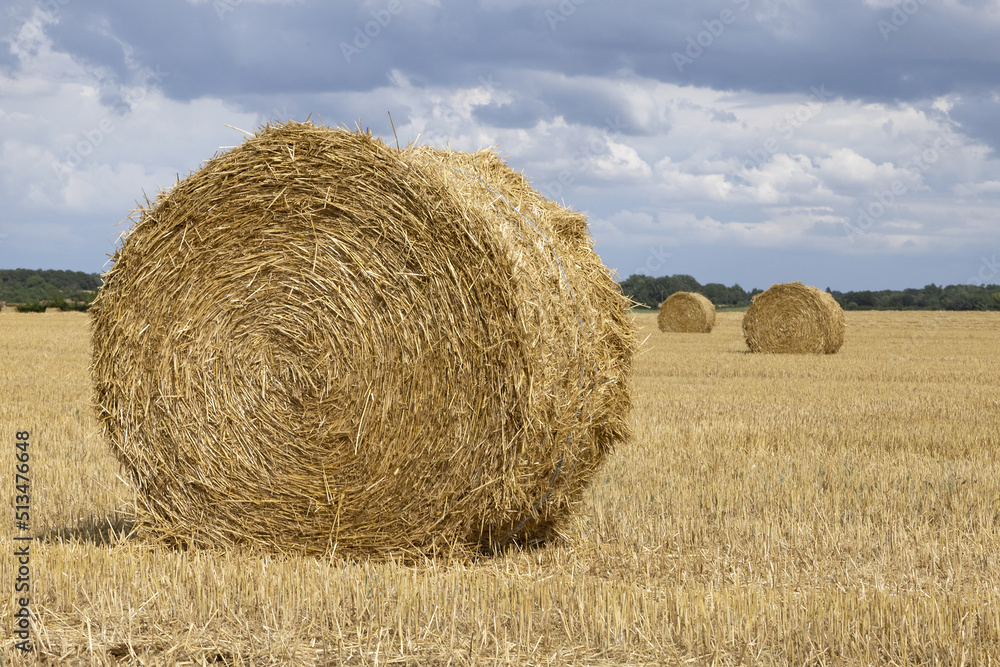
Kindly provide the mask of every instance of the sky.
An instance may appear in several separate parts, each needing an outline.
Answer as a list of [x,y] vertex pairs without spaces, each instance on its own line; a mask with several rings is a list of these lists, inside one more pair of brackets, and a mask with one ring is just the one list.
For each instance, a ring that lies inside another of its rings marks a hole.
[[898,289],[928,285],[1000,283],[1000,0],[711,0],[707,1],[495,0],[377,0],[355,3],[309,0],[7,0],[0,15],[0,266],[104,272],[134,210],[268,122],[292,120],[368,129],[391,145],[414,142],[468,151],[493,147],[542,194],[588,215],[596,250],[616,276],[690,274],[700,281],[761,288],[795,280],[833,290]]

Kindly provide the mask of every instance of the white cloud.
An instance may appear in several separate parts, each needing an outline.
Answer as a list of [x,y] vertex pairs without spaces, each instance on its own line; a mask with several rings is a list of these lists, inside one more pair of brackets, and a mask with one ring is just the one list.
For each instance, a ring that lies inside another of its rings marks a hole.
[[[272,117],[312,117],[331,123],[387,124],[386,110],[391,110],[401,145],[413,140],[468,151],[495,146],[544,193],[590,214],[593,234],[600,244],[624,248],[679,248],[687,243],[723,248],[830,249],[849,254],[977,251],[1000,236],[993,203],[1000,190],[1000,163],[985,144],[964,135],[952,115],[962,108],[962,96],[953,93],[902,102],[845,100],[823,86],[778,94],[674,84],[637,75],[625,63],[568,73],[533,55],[457,63],[456,69],[431,76],[403,61],[378,66],[376,88],[359,81],[304,95],[295,90],[298,80],[278,94],[256,89],[253,71],[242,84],[255,101],[215,93],[180,101],[164,94],[165,73],[158,79],[113,20],[92,26],[125,62],[125,73],[58,51],[48,35],[59,16],[35,10],[6,40],[16,68],[0,75],[0,190],[5,202],[0,224],[18,229],[30,221],[52,231],[56,242],[71,247],[64,219],[72,220],[74,247],[86,228],[103,244],[122,230],[114,226],[142,196],[168,186],[220,149],[240,143],[244,137],[226,124],[252,131]],[[808,8],[803,2],[773,2],[755,6],[766,14],[766,35],[788,36]],[[756,28],[745,20],[695,66],[706,72],[711,60]],[[490,0],[480,4],[490,15],[516,7],[526,13],[547,6],[530,0]],[[289,4],[288,0],[187,0],[191,4],[225,3],[230,11],[245,3]],[[844,232],[864,214],[872,220],[851,236]],[[385,41],[365,57],[370,61],[391,51]],[[867,0],[867,6],[891,12],[892,2]],[[662,260],[653,252],[641,260],[648,269]],[[357,11],[381,9],[386,3],[373,0]],[[572,36],[560,26],[555,42]],[[897,185],[891,201],[879,199]]]
[[591,217],[590,222],[591,232],[610,242],[625,244],[638,240],[640,244],[645,244],[654,239],[659,239],[662,232],[654,216],[649,212],[625,210],[615,212],[606,218],[598,217]]
[[900,184],[910,191],[921,187],[921,176],[897,167],[891,163],[877,164],[850,148],[839,148],[832,151],[828,156],[820,157],[816,160],[817,166],[816,176],[833,190],[852,195],[860,191],[866,192],[890,187],[894,184]]
[[[16,242],[47,234],[53,247],[69,253],[96,249],[95,262],[101,264],[122,229],[117,226],[146,194],[152,197],[159,189],[172,186],[178,174],[198,167],[225,143],[239,143],[243,138],[225,124],[244,124],[253,129],[258,116],[239,112],[218,100],[173,101],[162,94],[154,77],[115,83],[105,70],[82,63],[54,50],[46,35],[21,26],[10,46],[21,60],[18,72],[0,77],[0,191],[6,204],[0,219],[10,236],[5,245],[15,248]],[[110,84],[128,105],[109,107],[103,100]],[[49,17],[36,12],[26,25],[50,25]]]
[[818,171],[806,155],[777,153],[767,162],[753,169],[741,171],[740,176],[744,182],[736,191],[740,200],[765,205],[811,204],[827,204],[834,198],[834,194],[819,176]]
[[594,173],[597,177],[610,181],[616,181],[632,179],[642,179],[648,177],[651,173],[651,168],[639,156],[635,149],[625,144],[609,140],[607,144],[607,151],[592,158],[592,162]]
[[728,198],[733,188],[732,184],[726,180],[723,173],[694,174],[685,172],[682,164],[674,164],[668,155],[655,164],[656,173],[660,184],[659,190],[667,200],[677,200],[706,199],[714,201],[723,201]]
[[991,180],[978,183],[965,183],[957,185],[953,188],[954,193],[961,197],[979,197],[1000,194],[1000,180]]
[[709,216],[700,217],[674,212],[665,212],[659,216],[659,221],[672,237],[680,241],[703,244],[735,245],[762,248],[791,248],[796,247],[829,248],[831,241],[827,235],[815,233],[817,229],[838,224],[838,217],[827,207],[773,207],[767,219],[758,221],[736,219],[728,220],[719,220]]

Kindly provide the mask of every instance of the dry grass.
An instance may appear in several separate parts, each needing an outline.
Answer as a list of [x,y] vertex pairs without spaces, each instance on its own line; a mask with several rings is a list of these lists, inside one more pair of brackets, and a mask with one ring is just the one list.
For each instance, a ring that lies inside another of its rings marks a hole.
[[[548,547],[482,559],[442,559],[411,564],[268,555],[245,550],[179,551],[117,537],[134,503],[90,413],[86,314],[0,316],[0,352],[4,357],[0,418],[8,445],[1,478],[13,480],[13,433],[28,428],[33,436],[34,611],[42,665],[171,664],[309,665],[344,664],[615,664],[628,663],[775,664],[996,664],[1000,658],[1000,462],[1000,358],[996,355],[1000,318],[996,313],[846,313],[851,336],[838,355],[758,355],[745,353],[740,313],[720,313],[712,336],[679,337],[658,333],[655,314],[638,315],[641,336],[649,336],[638,358],[633,386],[635,441],[613,453],[585,495],[585,511]],[[12,650],[12,604],[2,604],[3,664],[33,664]],[[0,537],[0,574],[8,597],[12,586],[11,522]]]

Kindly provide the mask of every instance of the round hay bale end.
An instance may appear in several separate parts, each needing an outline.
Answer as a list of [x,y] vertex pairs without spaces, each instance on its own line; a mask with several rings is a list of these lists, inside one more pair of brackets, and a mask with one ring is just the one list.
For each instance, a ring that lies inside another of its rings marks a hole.
[[750,352],[779,353],[836,353],[844,343],[845,323],[843,311],[837,302],[829,293],[797,282],[774,285],[767,290],[754,296],[743,320],[743,331]]
[[698,293],[688,292],[676,292],[671,295],[661,304],[658,315],[658,328],[664,332],[689,333],[710,333],[715,324],[716,314],[715,307],[708,298]]
[[138,493],[137,524],[146,536],[186,546],[255,545],[269,550],[370,556],[497,548],[551,536],[615,443],[628,437],[629,381],[636,342],[628,301],[592,248],[585,217],[542,197],[490,150],[469,154],[422,147],[390,148],[370,134],[297,123],[267,126],[140,208],[93,305],[93,374],[97,409],[105,434]]

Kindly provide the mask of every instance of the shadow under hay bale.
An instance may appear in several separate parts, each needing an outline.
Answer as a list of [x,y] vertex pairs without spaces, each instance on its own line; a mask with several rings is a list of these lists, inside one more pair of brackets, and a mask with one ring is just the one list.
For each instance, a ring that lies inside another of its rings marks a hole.
[[716,312],[714,304],[706,297],[698,293],[688,292],[675,292],[664,301],[660,307],[657,320],[660,331],[679,333],[710,333],[715,324]]
[[134,526],[134,522],[118,515],[113,519],[106,517],[89,516],[77,521],[74,525],[59,527],[37,537],[44,542],[85,543],[103,546],[114,545],[130,539]]
[[107,438],[138,493],[140,534],[196,547],[243,543],[283,551],[364,555],[424,554],[457,548],[492,549],[545,536],[558,526],[615,443],[629,436],[629,380],[635,341],[627,300],[592,248],[585,217],[542,197],[490,150],[471,154],[416,147],[394,150],[369,134],[291,122],[263,128],[242,145],[216,157],[139,211],[93,306],[93,375],[99,416]]
[[742,327],[747,344],[751,352],[776,353],[836,353],[844,343],[845,325],[843,310],[829,293],[798,282],[772,285],[774,286],[754,297],[743,319]]

